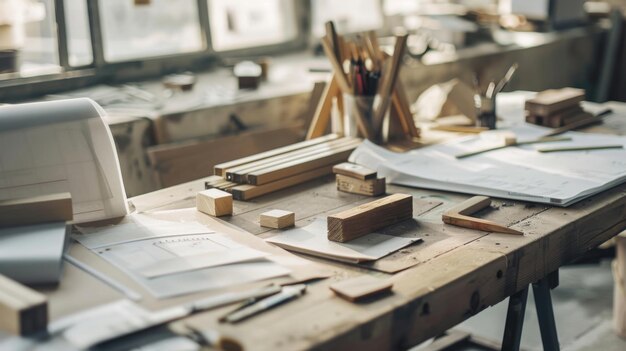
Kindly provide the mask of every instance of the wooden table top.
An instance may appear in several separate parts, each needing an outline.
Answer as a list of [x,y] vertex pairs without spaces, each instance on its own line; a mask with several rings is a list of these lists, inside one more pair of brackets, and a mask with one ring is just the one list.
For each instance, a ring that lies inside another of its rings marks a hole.
[[[388,185],[387,193],[405,193],[414,195],[416,221],[410,230],[419,232],[423,242],[406,248],[388,258],[392,260],[411,260],[414,266],[394,275],[331,261],[308,257],[331,268],[334,275],[330,278],[309,284],[307,292],[303,297],[238,324],[218,324],[217,319],[228,307],[195,315],[171,325],[175,329],[183,325],[217,330],[240,341],[248,350],[344,349],[374,350],[407,348],[437,335],[486,308],[497,303],[614,236],[626,228],[626,183],[566,208],[559,208],[516,201],[494,199],[492,207],[477,213],[480,217],[497,221],[524,232],[524,236],[490,233],[443,225],[440,214],[470,196],[445,192]],[[297,226],[304,226],[317,216],[331,214],[373,200],[369,197],[338,192],[331,176],[245,202],[235,201],[233,216],[224,220],[262,238],[270,236],[269,229],[258,226],[259,213],[276,208],[295,211]],[[120,294],[68,264],[62,283],[58,288],[48,290],[52,318],[91,306],[121,298]],[[360,303],[350,303],[334,295],[328,287],[331,283],[362,274],[391,278],[394,285],[392,294]],[[203,189],[205,180],[201,179],[130,199],[138,210],[194,207],[195,193]],[[132,288],[143,291],[135,282],[81,246],[74,243],[71,249],[72,255],[109,274]],[[147,297],[140,304],[156,309],[199,298],[202,294],[160,301]],[[615,116],[607,119],[602,131],[626,134],[626,123]]]

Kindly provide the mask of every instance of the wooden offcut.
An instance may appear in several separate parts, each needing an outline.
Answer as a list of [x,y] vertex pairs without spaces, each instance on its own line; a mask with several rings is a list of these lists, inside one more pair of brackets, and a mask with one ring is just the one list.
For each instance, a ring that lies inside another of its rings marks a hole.
[[333,166],[333,173],[342,175],[354,178],[363,180],[370,179],[375,179],[377,175],[376,171],[360,165],[352,163],[346,162]]
[[279,229],[290,227],[295,224],[295,216],[294,212],[276,209],[260,214],[260,225],[264,227]]
[[523,232],[518,231],[488,220],[472,217],[470,215],[491,205],[491,200],[489,197],[481,196],[475,196],[448,210],[442,216],[443,223],[461,227],[489,232],[495,232],[509,234],[523,235]]
[[367,203],[333,215],[328,216],[327,222],[328,234],[328,239],[332,241],[341,242],[346,242],[352,240],[390,225],[412,218],[412,196],[405,194],[394,194],[383,198]]
[[553,89],[544,91],[539,93],[532,99],[527,100],[525,104],[526,110],[535,115],[544,116],[548,116],[556,112],[577,104],[583,100],[585,96],[584,90],[571,88],[564,88],[562,89]]
[[336,180],[337,190],[344,192],[357,194],[371,196],[378,196],[384,194],[386,190],[385,178],[378,178],[363,180],[347,176],[340,174],[336,174]]
[[233,199],[232,195],[224,191],[217,189],[208,189],[198,193],[196,197],[196,206],[199,211],[212,216],[220,216],[231,215],[233,210]]
[[356,302],[363,299],[390,292],[393,286],[392,282],[386,279],[381,279],[366,275],[352,278],[330,285],[329,288],[337,295],[351,302]]
[[0,201],[0,227],[4,227],[62,221],[69,221],[73,220],[72,200],[69,192],[23,198],[4,200]]
[[47,299],[44,295],[0,274],[0,329],[15,335],[25,335],[43,331],[47,328],[48,318],[47,303]]

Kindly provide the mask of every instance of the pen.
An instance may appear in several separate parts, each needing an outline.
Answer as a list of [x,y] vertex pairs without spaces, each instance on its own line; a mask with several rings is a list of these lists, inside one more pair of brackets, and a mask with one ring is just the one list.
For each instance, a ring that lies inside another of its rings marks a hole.
[[283,287],[281,292],[266,298],[249,306],[239,309],[221,319],[224,321],[231,323],[235,323],[267,310],[268,310],[281,304],[296,298],[304,294],[306,290],[306,285],[302,284],[298,284],[296,285]]

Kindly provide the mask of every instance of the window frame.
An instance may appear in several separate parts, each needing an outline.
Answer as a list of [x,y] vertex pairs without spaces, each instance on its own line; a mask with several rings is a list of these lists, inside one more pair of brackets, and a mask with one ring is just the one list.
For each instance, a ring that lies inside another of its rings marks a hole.
[[0,95],[4,102],[22,100],[46,94],[76,89],[100,83],[117,83],[134,80],[158,77],[170,73],[190,70],[194,71],[210,68],[220,61],[245,57],[251,57],[284,53],[306,48],[309,40],[308,36],[310,24],[308,16],[310,5],[309,1],[292,0],[294,15],[296,19],[296,36],[292,39],[282,43],[239,49],[217,52],[212,48],[207,0],[196,0],[199,22],[204,49],[196,52],[165,55],[115,62],[109,62],[105,60],[100,12],[99,8],[100,0],[86,0],[87,12],[90,32],[92,59],[90,64],[72,67],[69,63],[69,55],[65,4],[65,0],[53,0],[54,13],[57,35],[58,62],[62,72],[25,77],[17,77],[0,80]]

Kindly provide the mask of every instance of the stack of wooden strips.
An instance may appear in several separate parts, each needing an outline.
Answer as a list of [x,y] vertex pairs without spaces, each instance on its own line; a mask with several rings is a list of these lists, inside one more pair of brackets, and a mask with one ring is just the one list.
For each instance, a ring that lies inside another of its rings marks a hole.
[[232,193],[234,200],[247,200],[324,176],[332,173],[333,164],[347,160],[351,152],[361,143],[361,138],[341,137],[335,134],[330,134],[325,136],[279,148],[236,160],[216,165],[214,169],[214,175],[204,184],[207,189],[216,188]]
[[536,97],[526,101],[525,107],[526,109],[526,121],[530,123],[554,128],[561,127],[593,117],[590,113],[584,111],[580,104],[583,100],[585,96],[584,90],[571,88],[565,88],[561,89],[554,89],[548,90],[538,93]]

